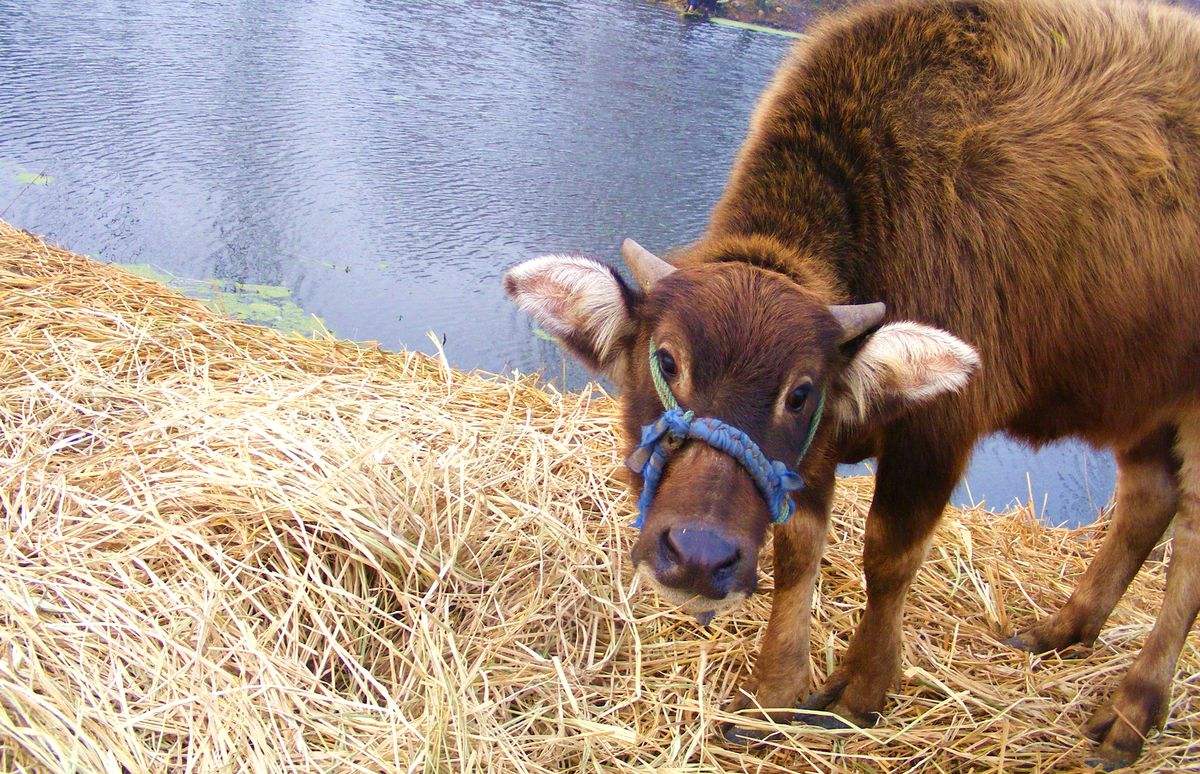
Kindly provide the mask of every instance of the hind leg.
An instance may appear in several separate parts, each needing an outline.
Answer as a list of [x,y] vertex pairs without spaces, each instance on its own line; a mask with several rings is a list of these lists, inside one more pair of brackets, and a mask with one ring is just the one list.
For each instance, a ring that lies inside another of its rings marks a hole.
[[1036,653],[1063,649],[1075,644],[1091,645],[1118,601],[1167,527],[1177,508],[1179,462],[1174,452],[1176,432],[1174,425],[1166,425],[1131,447],[1117,452],[1118,477],[1115,509],[1102,546],[1067,603],[1055,614],[1016,634],[1009,642],[1015,646]]
[[1163,723],[1168,708],[1170,688],[1179,655],[1200,608],[1200,414],[1198,410],[1179,423],[1176,448],[1180,459],[1178,510],[1163,606],[1140,654],[1110,699],[1088,722],[1084,733],[1099,744],[1094,762],[1110,770],[1131,764],[1140,752],[1149,732]]

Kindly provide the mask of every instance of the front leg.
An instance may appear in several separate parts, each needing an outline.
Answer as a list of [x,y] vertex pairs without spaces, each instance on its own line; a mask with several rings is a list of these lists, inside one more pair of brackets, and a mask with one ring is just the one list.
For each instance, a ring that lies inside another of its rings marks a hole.
[[[728,708],[731,713],[758,707],[777,712],[765,712],[767,716],[779,722],[791,721],[797,702],[811,690],[810,631],[813,590],[825,544],[834,480],[834,468],[831,464],[820,477],[810,477],[809,484],[797,499],[797,511],[791,520],[774,529],[774,588],[771,613],[751,679],[737,691]],[[728,724],[722,731],[729,741],[745,741],[764,738],[762,733]]]
[[[884,441],[878,464],[876,487],[865,530],[864,557],[867,603],[864,613],[838,669],[830,676],[822,690],[805,701],[804,709],[828,711],[860,725],[873,724],[900,669],[903,605],[907,591],[926,554],[931,536],[970,451],[971,442],[943,429],[940,438],[930,423],[923,426],[908,426],[891,429]],[[800,720],[827,727],[845,725],[830,716],[802,713]]]

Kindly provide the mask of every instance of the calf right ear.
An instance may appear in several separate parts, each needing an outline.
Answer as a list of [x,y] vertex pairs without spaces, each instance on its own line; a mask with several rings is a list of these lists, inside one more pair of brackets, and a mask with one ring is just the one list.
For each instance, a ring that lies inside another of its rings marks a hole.
[[616,375],[625,342],[634,332],[632,308],[638,297],[614,270],[596,261],[578,256],[548,255],[526,261],[510,269],[503,277],[505,293],[543,329],[558,340],[592,370],[612,376]]

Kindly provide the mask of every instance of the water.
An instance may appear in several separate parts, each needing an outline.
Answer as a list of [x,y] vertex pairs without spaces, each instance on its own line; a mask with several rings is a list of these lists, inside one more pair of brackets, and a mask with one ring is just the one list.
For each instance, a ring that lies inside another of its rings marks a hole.
[[[502,297],[497,277],[505,266],[543,251],[576,251],[613,259],[621,237],[632,236],[655,250],[689,241],[699,233],[721,188],[756,98],[789,45],[784,37],[681,21],[668,10],[641,0],[462,0],[419,4],[355,0],[280,3],[263,0],[146,3],[0,0],[0,208],[5,219],[81,252],[116,262],[150,264],[181,276],[283,286],[341,336],[429,350],[428,330],[436,331],[454,365],[497,371],[540,368],[576,387],[585,377],[531,330]],[[984,442],[957,497],[1002,506],[1031,498],[1052,522],[1089,520],[1110,496],[1114,470],[1109,458],[1070,444],[1033,454],[1000,438]]]

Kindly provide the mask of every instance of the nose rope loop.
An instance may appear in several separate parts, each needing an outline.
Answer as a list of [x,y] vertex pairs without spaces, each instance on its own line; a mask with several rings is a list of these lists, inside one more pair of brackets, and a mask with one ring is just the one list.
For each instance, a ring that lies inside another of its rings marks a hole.
[[[699,440],[736,460],[753,479],[770,510],[772,522],[783,525],[795,511],[791,492],[802,490],[804,484],[800,475],[778,460],[770,460],[745,432],[714,417],[695,417],[694,413],[680,407],[661,370],[656,347],[650,342],[650,366],[652,381],[665,410],[654,423],[643,426],[638,445],[626,461],[626,466],[643,477],[643,488],[638,500],[638,515],[633,525],[640,529],[644,524],[671,453],[689,439]],[[805,442],[799,456],[801,460],[811,444],[823,412],[825,395],[822,390],[810,424]]]

